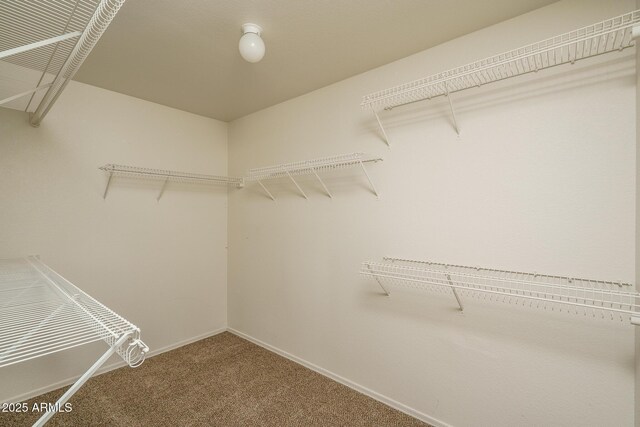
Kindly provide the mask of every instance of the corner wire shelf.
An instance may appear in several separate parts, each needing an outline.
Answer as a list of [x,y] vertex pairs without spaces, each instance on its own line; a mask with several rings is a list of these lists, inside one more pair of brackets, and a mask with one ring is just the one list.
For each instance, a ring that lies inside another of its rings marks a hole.
[[625,49],[635,45],[633,39],[636,34],[633,30],[640,22],[640,9],[622,15],[535,43],[417,80],[364,96],[360,106],[370,108],[375,116],[385,141],[389,145],[389,139],[376,109],[381,108],[387,110],[444,95],[448,98],[455,131],[460,134],[450,94],[467,89],[568,63],[572,64],[579,60]]
[[240,187],[244,187],[244,180],[240,178],[193,173],[129,166],[112,164],[108,164],[98,168],[109,174],[102,198],[106,198],[113,176],[129,176],[162,180],[163,183],[156,200],[160,200],[169,181],[178,182],[204,183],[208,184],[213,183],[229,185]]
[[453,293],[462,312],[463,308],[461,297],[482,298],[537,308],[555,310],[604,318],[627,320],[636,325],[640,325],[640,292],[635,291],[632,285],[628,283],[539,274],[504,270],[385,257],[383,262],[363,262],[360,271],[362,275],[374,278],[387,296],[389,293],[389,284],[436,292]]
[[285,177],[290,179],[305,199],[309,199],[301,187],[293,177],[299,175],[314,175],[318,180],[329,197],[333,197],[327,186],[321,178],[319,172],[339,169],[357,166],[361,167],[374,193],[378,198],[378,193],[368,173],[364,163],[382,161],[382,158],[368,157],[363,153],[352,153],[350,154],[338,155],[310,160],[272,166],[256,168],[249,170],[246,181],[256,181],[273,201],[274,197],[261,181],[265,180],[281,178]]
[[[21,67],[41,73],[33,88],[0,100],[0,105],[4,104],[24,96],[32,95],[24,110],[31,113],[30,121],[32,125],[38,126],[67,84],[71,80],[113,19],[125,0],[58,0],[49,2],[5,1],[0,2],[0,60]],[[48,90],[33,111],[31,108],[36,93],[45,89]]]
[[[140,339],[140,329],[120,316],[72,284],[35,257],[21,259],[0,260],[0,368],[98,341],[104,341],[110,348],[57,402],[61,407],[112,355],[117,353],[130,367],[137,367],[143,362],[149,349]],[[48,411],[34,426],[42,426],[56,412]]]

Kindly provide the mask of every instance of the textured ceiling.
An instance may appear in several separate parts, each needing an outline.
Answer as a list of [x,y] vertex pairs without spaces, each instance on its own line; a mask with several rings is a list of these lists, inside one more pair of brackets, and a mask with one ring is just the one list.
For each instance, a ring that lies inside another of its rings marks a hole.
[[[552,3],[552,0],[232,0],[128,0],[74,79],[82,82],[224,121],[228,121],[412,54],[460,36]],[[242,61],[237,49],[241,25],[248,21],[263,26],[267,53],[261,63],[251,64]]]

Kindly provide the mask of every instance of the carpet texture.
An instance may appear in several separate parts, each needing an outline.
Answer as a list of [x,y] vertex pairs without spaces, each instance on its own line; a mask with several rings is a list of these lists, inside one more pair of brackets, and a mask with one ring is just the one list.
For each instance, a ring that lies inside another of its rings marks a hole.
[[[56,414],[47,425],[52,426],[309,426],[427,426],[424,423],[291,361],[232,334],[226,332],[148,359],[141,367],[134,369],[126,367],[92,378],[72,397],[73,412]],[[38,413],[16,414],[2,413],[0,417],[0,427],[30,426],[39,417]],[[30,408],[33,402],[54,402],[67,388],[62,388],[30,400]]]

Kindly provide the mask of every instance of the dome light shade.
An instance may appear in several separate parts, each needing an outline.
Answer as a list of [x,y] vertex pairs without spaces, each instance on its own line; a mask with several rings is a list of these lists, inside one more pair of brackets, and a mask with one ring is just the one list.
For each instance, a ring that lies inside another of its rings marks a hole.
[[260,26],[253,24],[243,24],[242,29],[243,35],[240,39],[239,44],[239,50],[241,55],[247,62],[254,63],[258,62],[265,56],[265,46],[264,42],[260,36],[262,29]]

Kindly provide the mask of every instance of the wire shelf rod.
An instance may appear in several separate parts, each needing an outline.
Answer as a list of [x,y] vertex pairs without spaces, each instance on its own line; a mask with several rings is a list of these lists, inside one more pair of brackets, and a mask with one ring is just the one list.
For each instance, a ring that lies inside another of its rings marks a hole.
[[448,268],[458,268],[473,271],[482,271],[498,273],[514,274],[543,279],[555,279],[568,281],[572,281],[596,283],[606,285],[626,286],[633,287],[631,283],[619,281],[607,281],[596,279],[588,279],[571,276],[551,275],[534,272],[525,272],[514,270],[509,270],[490,268],[478,266],[468,266],[456,264],[451,264],[431,261],[417,260],[404,258],[390,257],[384,257],[382,260],[394,262],[394,261],[437,266]]
[[163,194],[169,181],[176,182],[211,183],[230,185],[240,188],[244,186],[244,182],[243,178],[201,174],[195,173],[166,170],[113,164],[108,164],[98,168],[109,174],[102,198],[106,198],[113,176],[126,176],[143,178],[162,179],[163,183],[158,195],[156,198],[159,201]]
[[381,120],[374,107],[389,109],[442,96],[448,96],[453,118],[454,127],[459,134],[458,126],[450,96],[451,93],[526,74],[596,56],[625,49],[634,45],[633,38],[633,28],[640,24],[640,9],[622,15],[535,43],[416,80],[364,96],[361,103],[362,107],[370,107],[374,113],[387,143],[388,139]]
[[365,275],[391,279],[398,279],[411,282],[420,283],[425,283],[437,286],[446,287],[451,287],[464,290],[476,292],[485,292],[519,298],[531,299],[548,302],[573,305],[601,310],[613,311],[621,313],[632,314],[636,311],[629,309],[629,310],[613,307],[613,305],[618,305],[627,306],[631,304],[622,304],[615,302],[604,302],[595,299],[592,304],[573,302],[560,298],[566,298],[576,300],[581,300],[584,298],[574,297],[569,297],[558,295],[552,295],[542,292],[531,292],[539,295],[537,296],[529,295],[527,291],[501,288],[496,286],[483,286],[468,282],[459,281],[454,284],[445,283],[434,279],[428,279],[408,276],[399,278],[391,274],[369,273],[362,273]]
[[31,278],[27,279],[23,278],[9,278],[11,279],[4,280],[0,279],[3,282],[7,285],[7,289],[0,289],[0,295],[4,293],[5,294],[26,291],[35,291],[40,287],[44,288],[45,286],[39,283],[38,281]]
[[[48,339],[55,335],[62,335],[70,331],[81,327],[86,331],[88,323],[86,320],[78,320],[78,314],[75,312],[67,312],[55,317],[55,324],[51,324],[45,325],[39,328],[37,333],[35,333],[30,337],[46,334],[46,338]],[[27,327],[36,327],[48,319],[40,317],[25,320],[23,323],[11,325],[3,329],[3,334],[0,340],[0,347],[4,343],[12,343],[15,337],[24,335],[24,329]],[[63,332],[58,331],[59,328],[63,328]]]
[[[61,2],[47,1],[44,5],[33,2],[14,2],[10,6],[8,3],[6,8],[17,14],[16,12],[22,12],[17,16],[22,16],[26,18],[31,17],[39,17],[44,20],[48,20],[52,23],[56,21],[65,21],[69,13],[74,8],[75,1]],[[48,2],[50,6],[45,9],[43,8]]]
[[309,160],[256,168],[250,169],[245,177],[245,181],[257,181],[271,199],[275,200],[274,196],[266,188],[262,181],[272,179],[286,178],[290,179],[305,198],[308,198],[293,176],[304,175],[313,175],[319,180],[328,197],[333,198],[333,196],[319,174],[319,172],[334,170],[350,167],[360,166],[362,169],[371,187],[374,194],[378,197],[378,193],[363,163],[382,161],[382,158],[368,157],[363,153],[350,153]]
[[[447,287],[453,287],[459,289],[468,290],[476,292],[482,292],[527,299],[556,303],[596,309],[632,315],[638,312],[634,310],[627,310],[604,306],[605,305],[593,305],[580,303],[529,295],[523,293],[511,292],[495,287],[495,289],[487,289],[483,287],[470,287],[472,283],[456,282],[461,284],[451,284],[434,281],[430,281],[420,278],[403,277],[401,280],[409,281],[419,283],[426,283],[438,286]],[[362,273],[366,275],[385,278],[397,278],[396,276],[374,273]]]
[[[123,331],[115,335],[108,334],[94,327],[88,319],[83,321],[77,320],[79,314],[75,313],[75,316],[68,315],[62,316],[55,316],[51,318],[43,318],[28,322],[22,327],[14,326],[3,332],[3,336],[0,342],[0,349],[4,346],[13,346],[17,344],[21,345],[22,350],[31,346],[38,346],[43,342],[50,342],[69,335],[77,333],[89,333],[100,337],[104,339],[111,337],[118,337]],[[22,345],[24,342],[18,342],[21,337],[27,337],[30,343]],[[23,333],[27,327],[31,328],[28,334]]]
[[87,332],[83,335],[78,334],[69,336],[68,338],[50,342],[46,344],[42,344],[30,351],[24,351],[14,354],[9,353],[9,356],[3,358],[2,363],[0,367],[8,366],[12,364],[51,354],[63,350],[80,345],[92,342],[96,342],[102,340],[100,336]]
[[242,185],[242,178],[230,177],[183,172],[146,168],[121,165],[109,164],[98,168],[106,172],[125,175],[136,175],[146,177],[162,178],[172,180],[190,180],[225,183],[239,186]]
[[[479,61],[469,65],[461,67],[467,70],[459,72],[459,68],[435,75],[433,79],[421,80],[407,84],[416,86],[400,89],[394,93],[390,88],[391,93],[381,96],[377,100],[382,101],[423,89],[434,87],[443,92],[438,95],[447,95],[446,83],[455,78],[461,78],[471,76],[476,78],[470,86],[478,86],[492,82],[496,76],[490,76],[487,72],[500,73],[499,67],[509,65],[515,66],[515,71],[511,68],[509,77],[513,77],[519,74],[538,71],[548,66],[559,65],[585,58],[588,56],[575,57],[567,56],[562,59],[554,59],[554,63],[543,65],[533,57],[534,65],[529,62],[533,55],[555,51],[564,47],[571,46],[580,41],[572,41],[540,50],[536,52],[525,52],[508,58],[504,53],[499,60],[485,64],[480,64],[485,61]],[[611,46],[609,51],[603,52],[596,51],[583,53],[583,55],[591,55],[607,53],[631,46],[627,46]],[[452,81],[451,84],[458,85],[455,89],[460,90],[467,87],[459,81]],[[611,30],[602,34],[602,36],[610,36],[619,30]],[[526,65],[522,60],[527,59]],[[439,83],[442,87],[436,87]],[[397,105],[385,108],[393,108]],[[482,68],[488,66],[492,68]]]
[[[51,321],[57,317],[61,310],[66,306],[62,305],[51,312],[45,317],[40,320],[27,334],[21,333],[19,338],[17,340],[12,337],[10,333],[6,333],[6,340],[4,333],[2,341],[8,341],[11,337],[10,348],[5,350],[3,353],[0,353],[0,357],[4,356],[15,348],[20,347],[24,342],[29,341],[29,344],[22,346],[22,350],[27,349],[31,346],[37,345],[42,339],[42,334],[51,329]],[[67,333],[72,330],[69,328],[65,328]]]
[[0,4],[0,23],[2,23],[2,40],[12,39],[21,41],[15,46],[23,45],[28,40],[34,42],[52,37],[61,35],[61,30],[69,20],[78,20],[82,28],[91,17],[98,2],[89,0],[88,8],[75,8],[75,5],[84,5],[85,1],[73,1],[74,7],[63,10],[45,2],[39,4],[35,3],[14,1]]
[[[114,326],[103,321],[100,311],[107,308],[93,299],[88,299],[88,305],[95,306],[93,307],[99,309],[90,311],[78,301],[79,294],[71,293],[67,294],[70,302],[74,304],[95,322],[101,326],[110,334],[114,337],[117,338],[119,334],[111,328]],[[64,293],[67,293],[66,289],[58,285],[58,282],[53,280],[46,271],[42,270],[38,264],[29,261],[36,270],[41,273],[44,279],[50,283],[52,287]],[[111,312],[117,317],[111,319],[115,323],[125,320]],[[59,279],[66,280],[61,277],[57,278]]]
[[39,292],[34,294],[19,295],[2,305],[2,313],[0,316],[0,324],[12,321],[25,316],[35,316],[39,313],[47,312],[50,308],[69,304],[68,298],[49,293]]
[[[32,329],[28,335],[16,333],[7,333],[6,338],[3,333],[2,346],[3,350],[10,347],[20,346],[21,351],[29,351],[33,348],[40,348],[45,343],[57,342],[61,339],[82,334],[87,334],[104,338],[104,334],[95,328],[87,321],[62,321],[54,315],[53,317],[42,319],[34,324]],[[50,321],[55,319],[55,323]],[[14,330],[14,332],[19,332],[19,330]],[[16,336],[21,338],[16,340]],[[20,340],[25,337],[25,341]],[[28,340],[28,343],[22,344]],[[0,352],[1,356],[4,352]]]
[[[591,301],[593,305],[604,303],[603,298],[597,298],[596,293],[601,297],[607,296],[612,297],[618,296],[625,297],[634,297],[628,293],[622,294],[607,290],[603,290],[588,288],[564,288],[560,286],[553,286],[545,284],[533,284],[531,285],[540,287],[534,290],[489,284],[479,284],[473,281],[474,278],[488,280],[499,283],[523,283],[523,282],[511,281],[504,279],[489,278],[461,274],[457,275],[448,272],[429,270],[420,270],[416,269],[415,271],[421,273],[434,273],[446,276],[456,276],[451,279],[457,283],[461,283],[470,286],[479,286],[497,288],[502,288],[514,294],[530,292],[548,295],[551,297],[578,299],[587,301]],[[399,279],[409,278],[419,280],[428,280],[424,277],[419,275],[412,275],[408,273],[403,273],[402,276],[393,276]],[[445,279],[429,278],[429,283],[441,286],[446,286],[449,281]],[[619,305],[634,305],[631,302],[627,303],[615,301],[609,298],[605,303]],[[559,292],[564,291],[585,292],[584,296],[576,295],[564,295]],[[590,297],[585,294],[588,292],[592,294]],[[377,274],[374,270],[371,274]],[[392,276],[385,276],[384,277],[391,278]],[[459,279],[464,277],[466,280]],[[525,285],[530,283],[524,282]]]
[[[1,321],[3,334],[0,338],[0,342],[5,339],[12,329],[19,330],[23,329],[30,324],[35,324],[43,320],[46,316],[58,308],[47,307],[41,311],[24,313],[20,312],[16,315],[12,317],[10,322]],[[56,324],[63,324],[67,318],[69,324],[79,323],[85,323],[87,319],[78,316],[78,311],[76,307],[72,306],[68,306],[56,316]],[[102,322],[121,332],[122,330],[120,323],[106,317],[104,317]],[[105,333],[109,333],[109,329],[105,328]]]
[[[48,351],[51,348],[56,348],[66,343],[75,342],[86,339],[87,337],[104,339],[103,337],[96,333],[85,329],[85,328],[73,330],[69,330],[62,334],[45,339],[37,336],[33,338],[30,336],[26,338],[29,343],[25,345],[19,340],[11,347],[3,351],[0,355],[3,361],[9,362],[12,360],[17,359],[34,354]],[[19,348],[19,351],[12,351],[14,347]]]
[[10,361],[5,363],[4,361],[0,362],[0,368],[6,367],[12,365],[24,362],[59,352],[65,350],[71,349],[96,342],[100,341],[103,339],[100,337],[93,338],[71,342],[64,343],[57,347],[50,348],[45,351],[38,353],[34,353],[29,355],[23,356],[18,359],[14,359]]
[[[583,280],[577,283],[561,276],[549,276],[493,269],[455,265],[458,270],[452,269],[453,265],[386,257],[384,263],[363,262],[361,270],[362,275],[375,278],[378,282],[387,281],[393,284],[432,288],[451,289],[459,304],[461,303],[457,290],[464,296],[476,297],[480,294],[496,295],[511,300],[543,303],[544,308],[548,305],[570,308],[578,314],[577,308],[583,309],[585,315],[589,312],[613,315],[628,316],[632,324],[639,324],[640,292],[620,286],[617,282]],[[402,261],[417,264],[433,265],[441,268],[409,266],[395,263],[394,261]],[[549,279],[556,280],[560,278],[567,279],[567,283],[552,283]],[[474,269],[477,273],[468,273]],[[505,273],[512,275],[506,278]],[[537,280],[530,279],[533,275]]]
[[289,163],[250,169],[247,175],[246,180],[252,181],[260,179],[269,179],[286,177],[288,173],[292,175],[308,174],[312,174],[314,169],[317,171],[329,170],[344,167],[348,167],[359,164],[360,161],[367,162],[374,162],[381,161],[381,158],[366,157],[363,153],[353,153],[349,154],[332,156],[310,160]]

